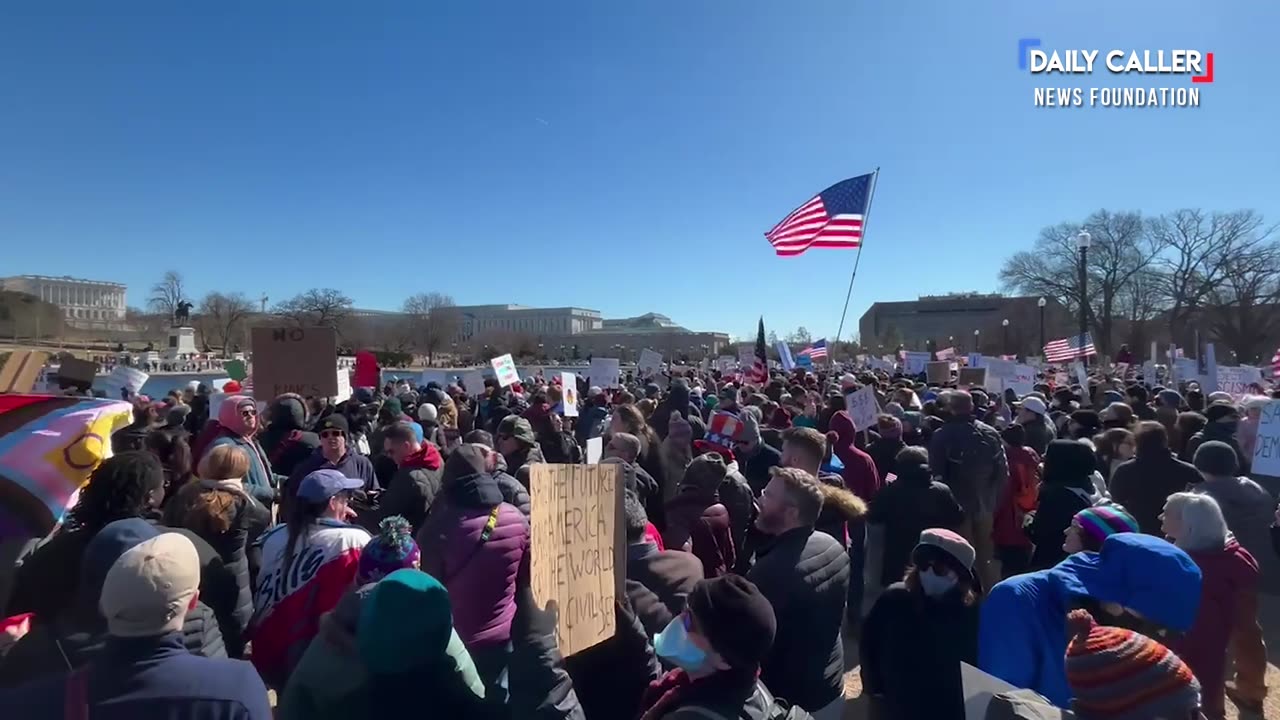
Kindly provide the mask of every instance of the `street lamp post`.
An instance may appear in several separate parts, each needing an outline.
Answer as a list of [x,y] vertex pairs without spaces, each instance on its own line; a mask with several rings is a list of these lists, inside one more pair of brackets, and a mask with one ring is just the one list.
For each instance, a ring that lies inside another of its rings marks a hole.
[[1003,336],[1002,338],[1003,354],[1008,354],[1009,346],[1008,338],[1010,322],[1006,317],[1002,322],[1002,330]]
[[[1085,344],[1085,336],[1087,332],[1087,313],[1088,309],[1087,298],[1087,252],[1091,242],[1091,234],[1086,231],[1081,231],[1077,236],[1077,245],[1079,252],[1080,315],[1079,320],[1079,340],[1081,349]],[[1089,359],[1083,356],[1082,360],[1086,365]]]
[[1045,309],[1047,302],[1045,298],[1041,296],[1037,303],[1039,310],[1039,346],[1042,352],[1045,344],[1045,325],[1044,323]]
[[974,353],[981,353],[980,346],[980,329],[975,329],[973,333],[974,337]]

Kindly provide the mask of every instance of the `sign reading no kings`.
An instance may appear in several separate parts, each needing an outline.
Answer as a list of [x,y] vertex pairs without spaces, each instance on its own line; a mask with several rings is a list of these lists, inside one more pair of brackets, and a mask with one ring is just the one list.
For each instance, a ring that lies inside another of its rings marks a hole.
[[617,484],[617,465],[579,465],[535,464],[531,470],[531,583],[535,600],[540,608],[554,600],[558,608],[557,636],[559,648],[567,657],[613,636],[615,632],[614,600],[623,590],[625,560],[623,556],[621,492]]
[[251,333],[252,350],[253,390],[255,399],[269,402],[281,394],[294,393],[304,396],[329,397],[338,395],[336,330],[330,328],[253,327]]

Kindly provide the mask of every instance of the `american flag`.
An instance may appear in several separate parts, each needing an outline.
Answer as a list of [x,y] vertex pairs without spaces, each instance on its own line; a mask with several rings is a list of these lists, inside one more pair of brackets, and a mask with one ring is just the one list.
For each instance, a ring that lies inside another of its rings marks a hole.
[[1272,373],[1274,378],[1280,378],[1280,348],[1278,348],[1272,358]]
[[954,347],[948,347],[936,351],[936,357],[938,361],[949,360],[953,359],[955,356],[955,351]]
[[873,173],[841,181],[826,189],[789,214],[765,235],[779,256],[793,256],[801,254],[810,248],[856,248],[860,246],[873,183]]
[[763,325],[763,317],[760,317],[758,327],[758,334],[754,351],[754,362],[751,371],[751,377],[754,382],[761,385],[767,384],[769,380],[768,360],[764,326]]
[[1049,362],[1060,362],[1084,358],[1097,354],[1089,332],[1082,335],[1073,335],[1066,338],[1052,341],[1046,344],[1043,349],[1045,360]]
[[826,359],[828,355],[825,337],[812,343],[807,347],[799,352],[799,356],[807,357],[811,360]]

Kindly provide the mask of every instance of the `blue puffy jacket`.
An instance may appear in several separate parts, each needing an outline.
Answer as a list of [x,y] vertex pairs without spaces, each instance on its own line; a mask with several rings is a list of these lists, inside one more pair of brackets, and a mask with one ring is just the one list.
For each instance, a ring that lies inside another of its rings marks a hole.
[[1116,603],[1139,613],[1153,623],[1183,633],[1191,627],[1197,615],[1202,577],[1198,566],[1186,553],[1163,539],[1135,533],[1125,533],[1108,536],[1099,553],[1082,552],[1074,554],[1051,569],[1012,577],[995,585],[982,607],[979,640],[979,664],[981,669],[1015,686],[1035,690],[1061,708],[1069,708],[1072,693],[1066,681],[1064,658],[1067,644],[1066,615],[1086,597],[1102,603]]

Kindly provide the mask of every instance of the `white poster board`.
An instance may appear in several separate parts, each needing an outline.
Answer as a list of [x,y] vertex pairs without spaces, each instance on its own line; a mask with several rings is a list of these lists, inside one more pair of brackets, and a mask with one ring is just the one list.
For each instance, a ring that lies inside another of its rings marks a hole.
[[1016,364],[1014,370],[1012,377],[1006,380],[1004,387],[1013,389],[1020,398],[1033,392],[1036,379],[1037,372],[1035,368],[1028,365]]
[[866,430],[876,425],[876,419],[880,412],[879,405],[873,387],[869,385],[863,387],[857,391],[846,395],[846,409],[857,430]]
[[647,349],[641,351],[637,364],[640,374],[645,377],[654,375],[660,372],[663,360],[663,356],[660,353]]
[[108,399],[117,400],[122,399],[122,390],[128,390],[130,396],[137,395],[149,378],[149,374],[138,369],[121,365],[116,365],[108,377],[100,381]]
[[720,356],[717,358],[716,365],[717,369],[722,373],[726,373],[733,372],[736,366],[736,359],[730,356]]
[[218,416],[219,410],[222,404],[228,396],[226,393],[219,391],[208,394],[209,417],[216,419]]
[[495,373],[495,376],[501,387],[506,387],[519,382],[519,375],[512,356],[508,353],[491,360],[491,364]]
[[483,394],[484,388],[484,376],[482,370],[470,370],[462,378],[468,396],[473,397],[477,397]]
[[620,364],[617,358],[604,358],[594,357],[591,361],[588,378],[591,385],[602,388],[619,387],[621,383]]
[[572,372],[560,372],[563,401],[561,402],[564,417],[578,417],[578,391],[576,374]]
[[903,361],[905,373],[913,375],[925,372],[927,363],[930,362],[930,352],[905,351]]
[[601,461],[603,450],[603,437],[594,437],[587,440],[586,447],[586,464],[597,464]]
[[1002,392],[1007,382],[1011,382],[1014,378],[1017,364],[1000,358],[988,357],[982,357],[982,366],[988,370],[985,385],[987,390],[995,392]]
[[1248,395],[1260,394],[1256,391],[1249,388],[1252,384],[1262,388],[1262,371],[1258,368],[1247,366],[1224,366],[1216,368],[1218,379],[1218,390],[1229,393],[1237,401]]
[[1157,380],[1156,364],[1152,361],[1148,361],[1143,364],[1143,383],[1149,388],[1155,387]]
[[1260,475],[1280,476],[1280,400],[1271,400],[1262,407],[1257,429],[1257,433],[1251,471]]
[[340,403],[349,399],[352,395],[352,387],[351,383],[350,372],[347,368],[341,367],[336,369],[337,383],[337,392],[333,399],[333,403]]

